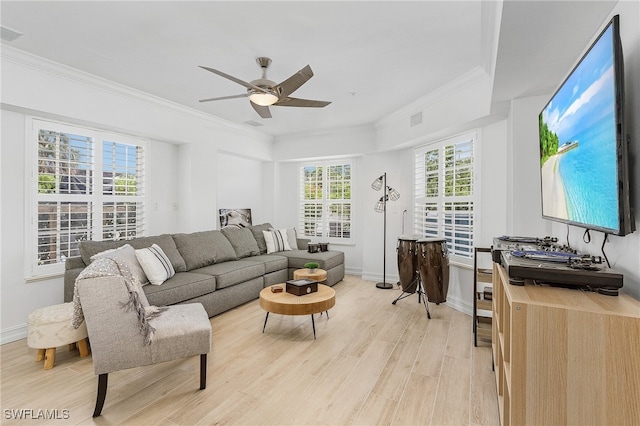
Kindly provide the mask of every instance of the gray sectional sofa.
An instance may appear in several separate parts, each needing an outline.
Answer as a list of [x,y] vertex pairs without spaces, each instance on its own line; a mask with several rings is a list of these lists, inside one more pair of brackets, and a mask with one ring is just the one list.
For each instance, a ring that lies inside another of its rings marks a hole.
[[170,261],[176,274],[160,285],[146,284],[143,288],[150,304],[160,306],[198,302],[202,304],[210,317],[257,298],[264,287],[292,279],[294,270],[303,268],[305,263],[314,261],[327,271],[326,285],[332,286],[344,278],[344,253],[332,250],[316,253],[307,252],[307,239],[294,239],[297,246],[291,250],[267,254],[267,247],[262,231],[272,229],[271,225],[267,223],[245,228],[229,228],[185,234],[168,234],[118,241],[87,241],[80,243],[80,256],[66,259],[64,282],[64,302],[71,302],[76,278],[91,261],[91,257],[101,252],[128,244],[135,249],[142,249],[157,243]]

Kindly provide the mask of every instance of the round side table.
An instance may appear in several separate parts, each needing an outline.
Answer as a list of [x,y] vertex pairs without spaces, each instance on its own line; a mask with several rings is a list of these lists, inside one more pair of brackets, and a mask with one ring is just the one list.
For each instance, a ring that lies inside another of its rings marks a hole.
[[301,279],[308,279],[317,281],[321,283],[325,282],[327,278],[327,271],[322,269],[316,269],[312,271],[306,268],[294,270],[293,277],[294,280]]

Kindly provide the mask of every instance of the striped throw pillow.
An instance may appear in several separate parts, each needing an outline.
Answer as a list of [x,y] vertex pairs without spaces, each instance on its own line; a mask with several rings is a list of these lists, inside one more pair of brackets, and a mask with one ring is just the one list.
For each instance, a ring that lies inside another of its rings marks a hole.
[[175,275],[175,271],[170,261],[164,252],[157,244],[153,244],[151,247],[135,250],[136,257],[143,269],[150,283],[154,285],[160,285],[168,279]]
[[278,230],[262,231],[264,236],[267,248],[267,254],[284,251],[288,251],[292,250],[288,242],[286,229],[280,229]]

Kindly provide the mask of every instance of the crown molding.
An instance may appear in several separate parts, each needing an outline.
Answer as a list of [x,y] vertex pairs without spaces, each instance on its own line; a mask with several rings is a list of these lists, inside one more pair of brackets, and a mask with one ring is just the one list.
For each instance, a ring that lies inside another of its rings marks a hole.
[[70,81],[122,97],[145,103],[157,108],[167,109],[200,120],[210,127],[222,128],[235,131],[254,138],[273,140],[272,136],[251,127],[228,121],[220,118],[134,88],[117,83],[103,78],[15,48],[1,42],[0,47],[0,58],[2,62],[11,62],[54,77],[66,79]]

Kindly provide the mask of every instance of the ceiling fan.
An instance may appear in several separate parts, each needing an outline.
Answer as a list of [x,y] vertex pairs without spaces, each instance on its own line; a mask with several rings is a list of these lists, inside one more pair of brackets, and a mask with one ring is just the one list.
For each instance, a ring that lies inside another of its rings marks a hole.
[[250,82],[246,82],[215,69],[203,66],[199,66],[206,70],[235,82],[247,88],[247,92],[244,94],[204,99],[198,102],[205,102],[247,97],[249,97],[251,105],[258,114],[263,118],[272,118],[269,106],[312,107],[324,107],[332,103],[328,101],[313,100],[288,97],[292,93],[305,83],[314,75],[309,64],[284,81],[278,84],[266,78],[266,71],[272,60],[267,57],[260,57],[255,60],[260,66],[262,70],[262,78]]

